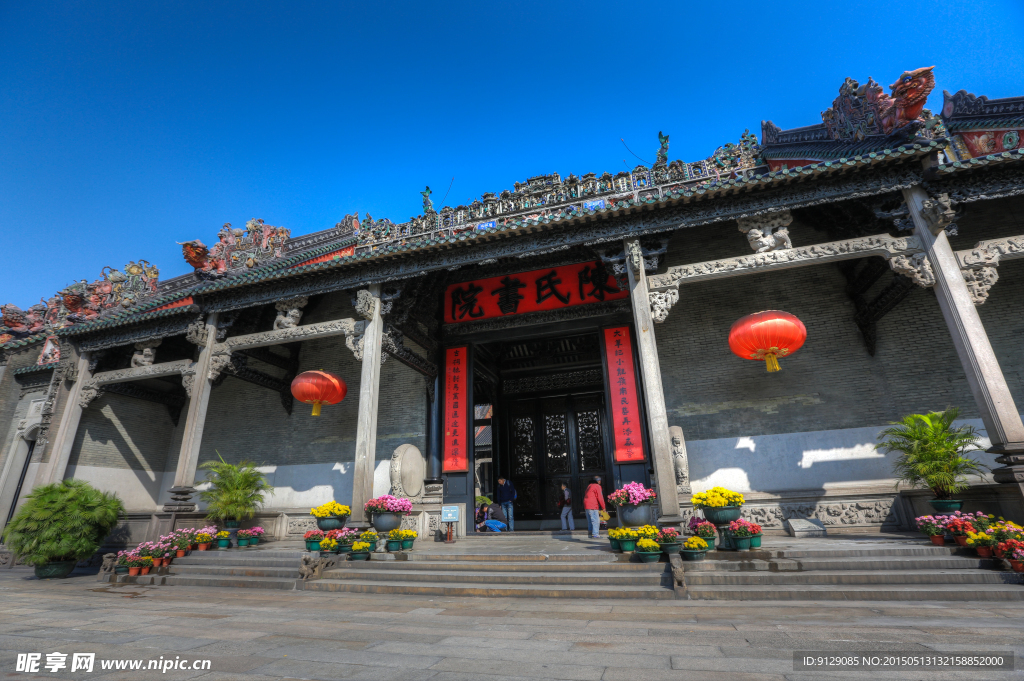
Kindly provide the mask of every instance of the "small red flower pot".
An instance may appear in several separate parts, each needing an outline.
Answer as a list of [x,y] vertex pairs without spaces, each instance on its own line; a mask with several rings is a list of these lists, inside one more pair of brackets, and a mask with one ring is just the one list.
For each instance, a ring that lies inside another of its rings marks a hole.
[[1004,552],[997,544],[993,549],[993,555],[997,558],[1001,559],[1005,557]]
[[931,535],[930,537],[931,543],[937,546],[945,546],[945,539],[943,535],[939,534],[940,535]]
[[149,567],[141,567],[143,568],[139,568],[139,574],[142,575],[147,575],[149,572],[151,568]]
[[205,551],[209,549],[209,543],[201,543],[199,544],[198,545],[198,550],[203,551]]
[[992,547],[988,546],[980,546],[976,548],[978,556],[982,558],[991,558],[993,555]]
[[140,569],[142,568],[136,567],[129,567],[129,568],[128,572],[129,576],[138,576],[140,573]]
[[960,547],[965,547],[967,539],[966,535],[953,535],[955,540]]
[[179,549],[177,550],[176,551],[176,557],[180,558],[185,556],[186,551],[183,549]]
[[1020,573],[1024,573],[1024,561],[1012,559],[1009,560],[1012,569],[1016,572]]

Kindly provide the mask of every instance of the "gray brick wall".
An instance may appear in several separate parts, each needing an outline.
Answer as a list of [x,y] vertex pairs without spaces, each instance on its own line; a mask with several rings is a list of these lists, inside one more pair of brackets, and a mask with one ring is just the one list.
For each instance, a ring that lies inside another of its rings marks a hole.
[[[247,459],[260,463],[283,465],[317,464],[354,461],[354,457],[361,365],[346,346],[344,336],[303,342],[300,356],[300,371],[320,369],[334,373],[344,379],[349,389],[346,398],[338,405],[324,406],[320,417],[312,417],[310,405],[296,403],[291,417],[281,406],[278,394],[231,377],[212,392],[200,458],[200,463],[216,458],[218,452],[229,462]],[[426,401],[424,377],[389,357],[381,369],[377,438],[377,460],[388,459],[399,444],[410,443],[425,451]],[[312,302],[310,311],[303,319],[304,324],[357,316],[345,294],[330,294]]]
[[[959,406],[967,419],[979,416],[932,290],[916,289],[879,323],[877,355],[869,356],[853,319],[854,307],[844,293],[845,279],[835,265],[822,265],[681,286],[680,299],[664,324],[655,326],[670,423],[682,426],[688,441],[881,425],[908,413]],[[1024,329],[1024,262],[1009,262],[1000,267],[1000,278],[986,304],[978,308],[1018,405],[1024,405],[1024,381],[1021,376]],[[793,356],[782,360],[782,372],[768,374],[763,363],[740,359],[728,349],[728,332],[735,319],[765,309],[781,309],[797,315],[808,328],[807,344]],[[677,232],[665,262],[671,265],[750,253],[749,247],[734,223]],[[1024,234],[1019,200],[993,203],[963,215],[954,248],[967,248],[979,240],[1012,234]],[[796,246],[829,240],[826,234],[796,223],[789,229]]]
[[70,455],[68,465],[137,470],[161,474],[166,469],[168,444],[175,426],[167,409],[163,405],[115,394],[103,394],[92,402],[83,413]]

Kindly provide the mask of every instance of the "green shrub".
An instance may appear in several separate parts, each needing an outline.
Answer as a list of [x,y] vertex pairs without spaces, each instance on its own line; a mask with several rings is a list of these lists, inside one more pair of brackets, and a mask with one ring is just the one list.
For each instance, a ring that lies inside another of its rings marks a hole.
[[209,461],[199,467],[210,472],[206,481],[212,486],[199,494],[200,499],[207,503],[207,516],[212,519],[223,520],[242,520],[254,517],[255,513],[264,502],[264,494],[268,492],[273,493],[273,486],[268,483],[264,474],[257,469],[254,463],[245,460],[236,465],[225,462],[218,452],[219,461]]
[[886,438],[875,448],[885,452],[899,452],[900,456],[894,464],[898,487],[901,483],[913,487],[925,486],[931,489],[937,499],[949,499],[969,486],[967,482],[967,474],[980,475],[987,466],[966,455],[973,452],[982,451],[978,444],[981,438],[972,426],[964,425],[957,427],[952,426],[959,414],[958,408],[948,408],[944,411],[908,415],[880,433],[879,439]]
[[4,531],[4,543],[26,563],[37,566],[52,562],[88,559],[94,554],[125,512],[123,503],[115,494],[102,492],[82,480],[66,480],[62,482],[39,487],[33,490]]
[[489,505],[493,504],[492,500],[486,496],[475,496],[475,502],[478,507],[482,504]]

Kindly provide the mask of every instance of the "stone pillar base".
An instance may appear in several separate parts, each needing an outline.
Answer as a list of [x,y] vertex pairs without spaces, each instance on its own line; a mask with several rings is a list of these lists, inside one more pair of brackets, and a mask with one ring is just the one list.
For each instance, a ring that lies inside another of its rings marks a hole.
[[197,510],[197,504],[191,502],[191,498],[197,491],[194,487],[188,486],[176,486],[167,490],[171,493],[172,501],[164,505],[162,511],[169,513],[191,513]]

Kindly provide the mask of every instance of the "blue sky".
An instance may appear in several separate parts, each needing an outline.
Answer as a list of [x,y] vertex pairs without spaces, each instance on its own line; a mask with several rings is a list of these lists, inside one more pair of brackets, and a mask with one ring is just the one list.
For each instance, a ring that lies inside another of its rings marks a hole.
[[767,118],[784,128],[817,123],[846,76],[889,84],[907,69],[935,64],[938,84],[929,105],[938,111],[943,88],[996,97],[1024,95],[1024,2],[1013,0],[964,3],[680,2],[355,3],[347,2],[27,2],[0,0],[0,225],[5,253],[0,301],[26,306],[79,278],[96,279],[105,265],[121,268],[128,260],[148,259],[168,278],[189,271],[175,242],[198,238],[210,245],[223,222],[241,226],[253,216],[302,234],[330,227],[344,214],[357,211],[402,222],[420,211],[420,189],[430,184],[437,205],[454,176],[448,206],[542,173],[615,172],[636,163],[620,141],[651,163],[659,129],[671,134],[670,159],[699,160]]

